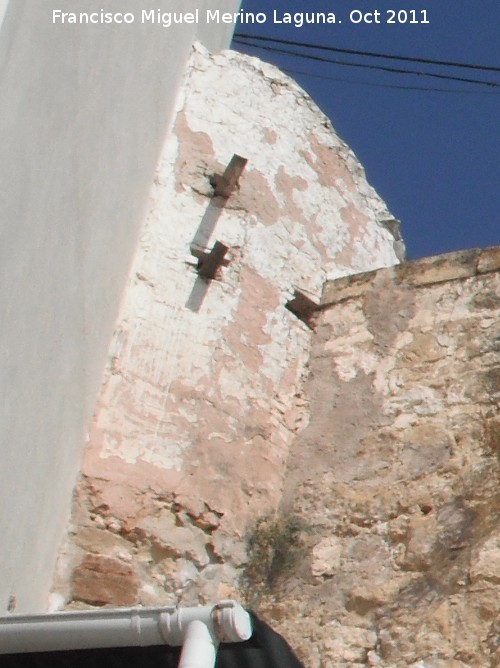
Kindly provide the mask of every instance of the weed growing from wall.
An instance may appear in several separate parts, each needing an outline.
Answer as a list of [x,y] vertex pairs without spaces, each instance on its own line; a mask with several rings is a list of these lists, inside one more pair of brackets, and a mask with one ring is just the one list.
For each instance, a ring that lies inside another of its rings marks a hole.
[[250,605],[254,605],[265,594],[275,592],[278,583],[291,574],[301,551],[302,542],[299,535],[306,529],[304,523],[298,516],[290,515],[276,518],[272,515],[267,515],[258,519],[255,525],[247,536],[247,547],[248,559],[240,585],[243,594]]

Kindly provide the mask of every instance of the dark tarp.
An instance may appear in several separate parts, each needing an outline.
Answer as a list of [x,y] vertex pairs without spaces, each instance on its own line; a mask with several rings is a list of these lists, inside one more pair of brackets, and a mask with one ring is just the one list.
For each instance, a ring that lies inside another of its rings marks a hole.
[[[103,649],[76,650],[0,655],[0,668],[177,668],[181,649],[167,646],[155,646],[153,647],[109,648]],[[305,668],[294,654],[286,641],[253,613],[251,613],[253,628],[252,636],[247,642],[220,644],[217,654],[216,668]]]

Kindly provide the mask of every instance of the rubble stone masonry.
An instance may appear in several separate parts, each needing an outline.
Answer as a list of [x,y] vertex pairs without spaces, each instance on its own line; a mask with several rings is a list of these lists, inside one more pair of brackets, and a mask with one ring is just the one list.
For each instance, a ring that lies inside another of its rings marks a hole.
[[499,492],[500,452],[500,248],[453,253],[326,283],[312,347],[304,398],[308,405],[309,423],[297,438],[290,457],[281,516],[300,518],[303,529],[300,549],[291,547],[294,570],[285,574],[263,608],[300,652],[309,668],[360,666],[431,668],[492,668],[500,663],[500,496]]

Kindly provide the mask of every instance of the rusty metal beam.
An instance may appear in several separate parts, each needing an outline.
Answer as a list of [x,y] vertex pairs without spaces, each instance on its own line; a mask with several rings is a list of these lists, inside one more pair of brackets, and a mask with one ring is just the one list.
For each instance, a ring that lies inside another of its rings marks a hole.
[[220,196],[226,198],[228,198],[238,186],[239,179],[248,161],[247,159],[235,154],[234,154],[224,172],[223,175],[214,174],[210,179],[210,184],[213,186],[214,190],[213,196]]
[[320,306],[304,293],[297,289],[294,289],[294,297],[285,304],[285,308],[286,308],[311,329],[314,329],[314,314],[319,310]]
[[216,241],[211,251],[207,252],[191,248],[191,254],[198,259],[197,271],[200,276],[211,280],[215,278],[218,268],[229,265],[229,260],[225,258],[226,254],[229,249],[229,247],[218,241]]

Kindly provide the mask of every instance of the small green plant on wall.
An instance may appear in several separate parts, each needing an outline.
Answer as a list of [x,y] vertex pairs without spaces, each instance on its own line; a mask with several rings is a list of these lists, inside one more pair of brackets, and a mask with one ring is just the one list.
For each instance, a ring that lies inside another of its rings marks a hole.
[[253,528],[247,536],[247,545],[248,559],[240,585],[248,604],[255,605],[262,596],[275,591],[278,583],[292,572],[299,556],[301,544],[300,535],[305,529],[304,523],[299,517],[292,515],[277,517],[269,514],[258,519]]

